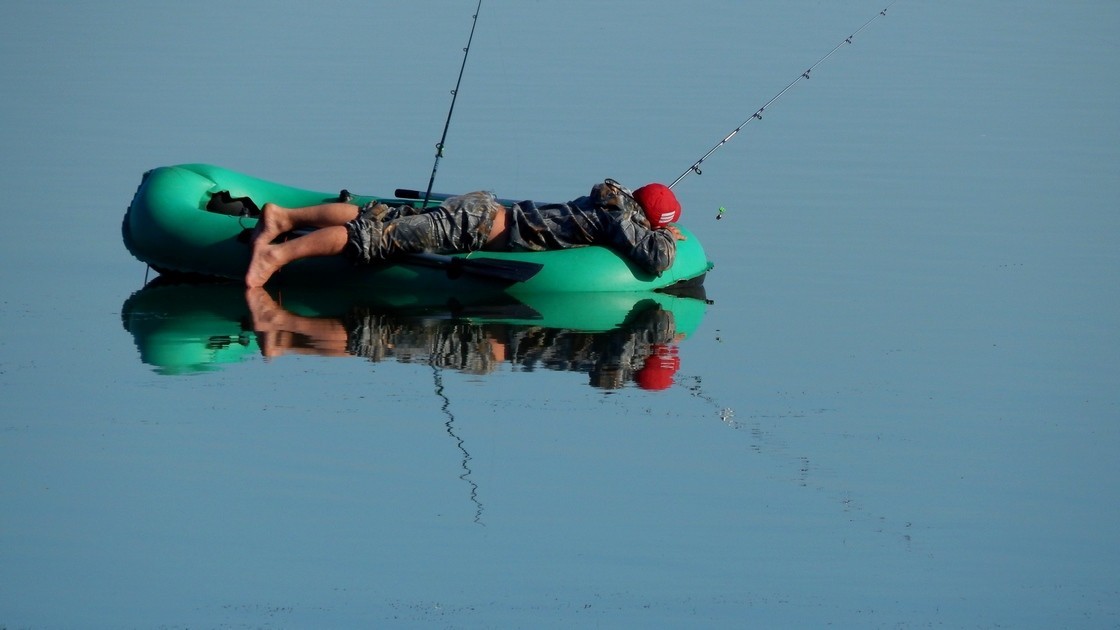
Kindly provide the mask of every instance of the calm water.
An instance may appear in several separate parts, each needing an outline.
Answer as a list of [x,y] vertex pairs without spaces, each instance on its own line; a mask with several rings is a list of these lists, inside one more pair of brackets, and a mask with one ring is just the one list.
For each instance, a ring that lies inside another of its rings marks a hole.
[[[1117,2],[899,2],[678,186],[689,225],[717,265],[706,284],[711,304],[690,316],[670,388],[642,389],[623,370],[611,390],[586,366],[607,355],[603,341],[551,331],[590,355],[556,354],[530,368],[507,345],[482,368],[442,361],[431,346],[401,344],[379,359],[328,355],[330,342],[265,360],[261,340],[242,326],[247,307],[237,291],[206,298],[179,293],[174,304],[207,305],[212,319],[187,318],[216,339],[208,368],[169,369],[147,351],[162,320],[129,320],[146,272],[120,245],[120,219],[143,170],[162,164],[208,162],[306,188],[377,193],[426,184],[475,4],[448,0],[401,3],[101,3],[6,2],[0,8],[0,184],[5,192],[0,313],[0,628],[745,626],[752,627],[1116,627],[1120,622],[1120,386],[1120,83]],[[631,185],[672,178],[880,8],[876,2],[582,2],[487,2],[482,9],[436,188],[452,192],[489,188],[508,198],[572,199],[606,176]],[[477,334],[521,340],[533,332],[499,322]]]

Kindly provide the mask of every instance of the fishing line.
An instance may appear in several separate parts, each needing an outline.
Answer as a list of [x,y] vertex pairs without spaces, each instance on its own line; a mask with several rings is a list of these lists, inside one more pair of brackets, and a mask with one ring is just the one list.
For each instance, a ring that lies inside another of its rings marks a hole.
[[464,55],[455,88],[451,91],[452,99],[441,138],[436,147],[435,160],[422,207],[427,207],[440,161],[442,157],[448,131],[464,71],[477,22],[478,15],[483,1],[479,0],[474,14],[472,18],[472,25],[467,44],[464,50]]
[[[738,126],[676,178],[668,187],[671,189],[684,178],[691,173],[702,174],[700,166],[706,159],[742,130],[746,125],[755,120],[761,120],[763,112],[801,80],[811,78],[811,72],[843,46],[851,44],[854,37],[866,28],[878,18],[886,15],[888,9],[899,0],[893,0],[889,4],[842,41],[786,86]],[[717,218],[722,218],[722,208]]]

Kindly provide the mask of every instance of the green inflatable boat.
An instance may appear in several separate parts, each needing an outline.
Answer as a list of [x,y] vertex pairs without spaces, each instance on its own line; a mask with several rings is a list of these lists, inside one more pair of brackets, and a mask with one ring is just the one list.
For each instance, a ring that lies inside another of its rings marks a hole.
[[[268,201],[290,208],[344,200],[360,205],[375,200],[420,207],[423,201],[399,198],[406,192],[397,190],[398,197],[379,197],[318,192],[266,181],[212,165],[192,164],[157,168],[145,173],[125,216],[122,228],[124,243],[133,255],[162,274],[243,279],[251,253],[245,235],[255,224],[256,209]],[[328,283],[357,289],[425,291],[458,294],[482,292],[511,294],[625,292],[686,289],[700,285],[712,266],[698,240],[680,225],[688,240],[679,241],[675,264],[659,276],[647,274],[609,248],[594,246],[547,252],[478,252],[448,256],[420,255],[385,265],[355,266],[339,257],[305,259],[287,266],[275,278],[285,286]],[[433,196],[432,204],[447,196]]]

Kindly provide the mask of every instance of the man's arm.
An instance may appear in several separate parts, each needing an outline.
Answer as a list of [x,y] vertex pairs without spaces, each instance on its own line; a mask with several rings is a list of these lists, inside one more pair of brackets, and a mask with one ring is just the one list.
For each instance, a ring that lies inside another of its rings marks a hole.
[[623,219],[613,223],[611,234],[611,246],[624,255],[648,273],[659,275],[671,266],[675,259],[676,241],[686,238],[674,225],[659,229],[650,229],[630,219]]

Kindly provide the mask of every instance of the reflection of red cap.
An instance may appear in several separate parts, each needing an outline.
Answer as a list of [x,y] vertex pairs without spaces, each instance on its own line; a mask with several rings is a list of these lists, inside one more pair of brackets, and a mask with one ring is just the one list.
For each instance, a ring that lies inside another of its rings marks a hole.
[[682,208],[674,193],[665,185],[657,183],[652,183],[638,189],[632,194],[642,207],[647,218],[654,229],[660,228],[678,220],[681,215]]
[[658,344],[651,347],[651,354],[646,359],[643,366],[638,372],[634,378],[641,389],[654,390],[664,390],[673,384],[673,375],[680,369],[680,360],[676,346],[667,346]]

